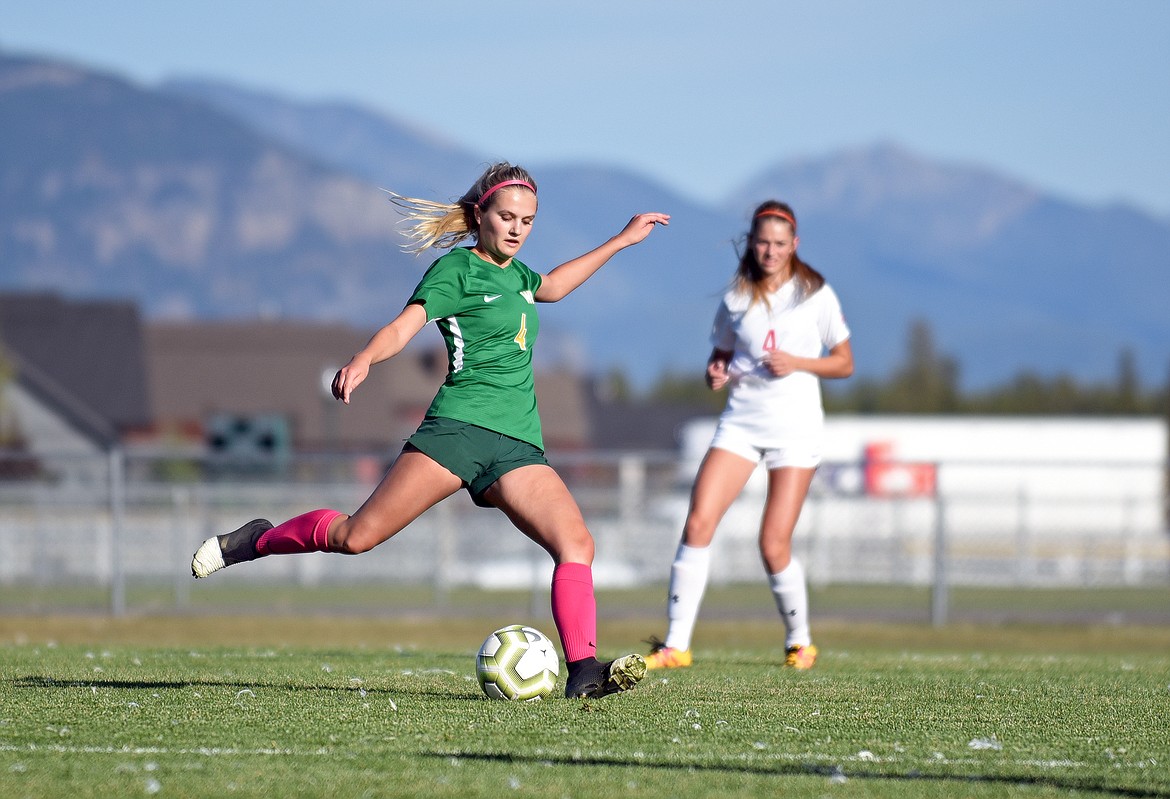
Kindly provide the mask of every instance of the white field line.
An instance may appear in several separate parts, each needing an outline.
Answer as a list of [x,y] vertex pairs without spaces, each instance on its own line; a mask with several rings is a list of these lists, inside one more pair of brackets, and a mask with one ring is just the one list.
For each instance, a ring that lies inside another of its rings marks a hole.
[[57,744],[45,745],[31,743],[23,746],[13,745],[0,745],[0,752],[47,752],[57,754],[100,754],[163,755],[195,755],[211,757],[225,755],[268,756],[327,756],[337,754],[334,750],[323,748],[308,750],[302,750],[287,748],[262,748],[250,749],[213,747],[177,748],[146,746],[135,747],[129,746],[116,747],[88,746],[70,746]]

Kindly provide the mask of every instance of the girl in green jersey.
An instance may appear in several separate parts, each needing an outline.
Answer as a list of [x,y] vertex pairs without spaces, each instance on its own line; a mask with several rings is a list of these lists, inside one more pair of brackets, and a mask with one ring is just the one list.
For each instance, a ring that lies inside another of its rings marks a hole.
[[454,205],[391,195],[412,222],[413,249],[450,248],[471,237],[475,244],[450,250],[431,265],[401,313],[382,329],[336,374],[331,387],[335,398],[347,404],[373,365],[397,355],[429,321],[436,321],[448,351],[448,373],[423,422],[367,501],[351,515],[321,508],[275,526],[259,518],[228,534],[207,539],[194,555],[191,571],[199,579],[229,565],[269,555],[319,551],[359,554],[382,544],[439,501],[466,487],[477,504],[500,508],[519,530],[542,546],[553,558],[552,609],[568,668],[567,697],[598,697],[629,689],[645,675],[645,661],[636,653],[605,662],[596,659],[596,606],[592,581],[593,539],[570,492],[545,458],[533,384],[531,349],[539,329],[536,302],[558,302],[582,284],[619,251],[644,240],[655,226],[669,224],[669,215],[651,212],[634,216],[619,233],[595,249],[540,275],[515,258],[531,231],[537,212],[537,184],[525,169],[505,163],[493,164]]

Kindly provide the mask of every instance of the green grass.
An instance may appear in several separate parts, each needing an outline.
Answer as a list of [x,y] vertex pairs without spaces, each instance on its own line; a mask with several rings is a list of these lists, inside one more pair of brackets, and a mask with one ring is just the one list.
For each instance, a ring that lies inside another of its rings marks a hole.
[[[931,797],[1170,796],[1170,629],[1163,627],[1026,627],[819,624],[820,664],[809,673],[777,669],[776,620],[701,623],[693,669],[652,673],[634,692],[601,700],[514,704],[484,699],[473,678],[473,653],[494,623],[529,618],[227,618],[199,617],[0,617],[0,796],[13,797],[569,796],[641,797],[738,796]],[[650,621],[621,619],[602,625],[602,642],[610,655],[635,647]]]
[[[530,613],[534,607],[543,612],[549,605],[547,587],[537,591],[487,591],[460,586],[443,591],[429,585],[361,582],[299,585],[288,582],[216,583],[187,581],[184,596],[176,597],[176,585],[130,581],[125,604],[132,614],[231,613],[244,606],[258,613],[322,612],[384,614],[390,607],[396,612],[447,614],[471,608],[488,609],[505,616]],[[1015,622],[1052,623],[1090,621],[1115,624],[1170,624],[1170,586],[1092,588],[985,588],[956,586],[949,593],[950,619],[960,622]],[[811,587],[810,601],[816,617],[873,621],[929,622],[932,590],[925,586],[831,584]],[[0,607],[8,613],[58,613],[85,610],[106,610],[110,604],[108,587],[79,585],[8,584],[0,587]],[[741,584],[711,586],[704,599],[703,618],[774,618],[773,600],[763,577]],[[599,611],[603,618],[638,616],[662,619],[666,585],[660,584],[634,589],[607,589],[598,593]]]

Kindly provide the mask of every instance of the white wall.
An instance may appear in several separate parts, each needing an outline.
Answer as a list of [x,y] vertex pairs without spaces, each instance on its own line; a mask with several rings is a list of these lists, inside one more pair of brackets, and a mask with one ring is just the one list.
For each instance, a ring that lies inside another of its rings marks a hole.
[[89,439],[49,410],[15,381],[10,381],[2,388],[3,395],[0,399],[0,406],[3,410],[5,424],[11,422],[22,435],[30,452],[40,457],[61,456],[101,456],[102,450]]
[[938,488],[943,495],[995,492],[1025,492],[1047,496],[1151,497],[1164,490],[1164,469],[1167,459],[1167,426],[1161,418],[1123,418],[883,417],[835,416],[826,422],[825,460],[830,461],[853,461],[863,458],[866,445],[888,441],[893,460],[939,463]]
[[[924,470],[949,509],[950,527],[961,536],[1003,535],[1020,528],[1039,535],[1097,534],[1118,539],[1132,535],[1162,535],[1166,529],[1168,436],[1166,421],[1160,418],[834,416],[827,419],[823,462],[812,491],[816,496],[873,498],[866,513],[876,513],[882,501],[899,496],[911,496],[915,470]],[[689,484],[710,441],[715,419],[696,420],[684,431],[679,474],[680,483]],[[867,451],[876,445],[884,448],[890,461],[878,482],[866,464]],[[754,474],[743,499],[758,511],[759,495],[767,488],[762,467]],[[896,528],[918,527],[903,518]]]
[[[861,464],[871,445],[887,445],[891,460],[939,464],[939,489],[941,493],[1032,490],[1057,495],[1089,492],[1112,495],[1144,494],[1163,491],[1164,469],[1168,456],[1167,422],[1159,418],[861,416],[831,415],[826,422],[823,458],[826,465]],[[711,439],[716,419],[698,419],[687,425],[682,434],[680,478],[690,481]]]

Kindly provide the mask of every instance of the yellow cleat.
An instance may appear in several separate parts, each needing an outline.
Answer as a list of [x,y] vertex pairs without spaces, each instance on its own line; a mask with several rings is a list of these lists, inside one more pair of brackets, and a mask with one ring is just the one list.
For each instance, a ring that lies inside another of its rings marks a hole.
[[675,668],[688,667],[692,665],[692,654],[690,650],[682,650],[663,645],[655,647],[651,653],[645,657],[647,670],[669,668]]
[[811,644],[806,646],[793,646],[787,648],[785,662],[785,666],[800,670],[804,670],[811,669],[815,663],[817,656],[817,648]]

